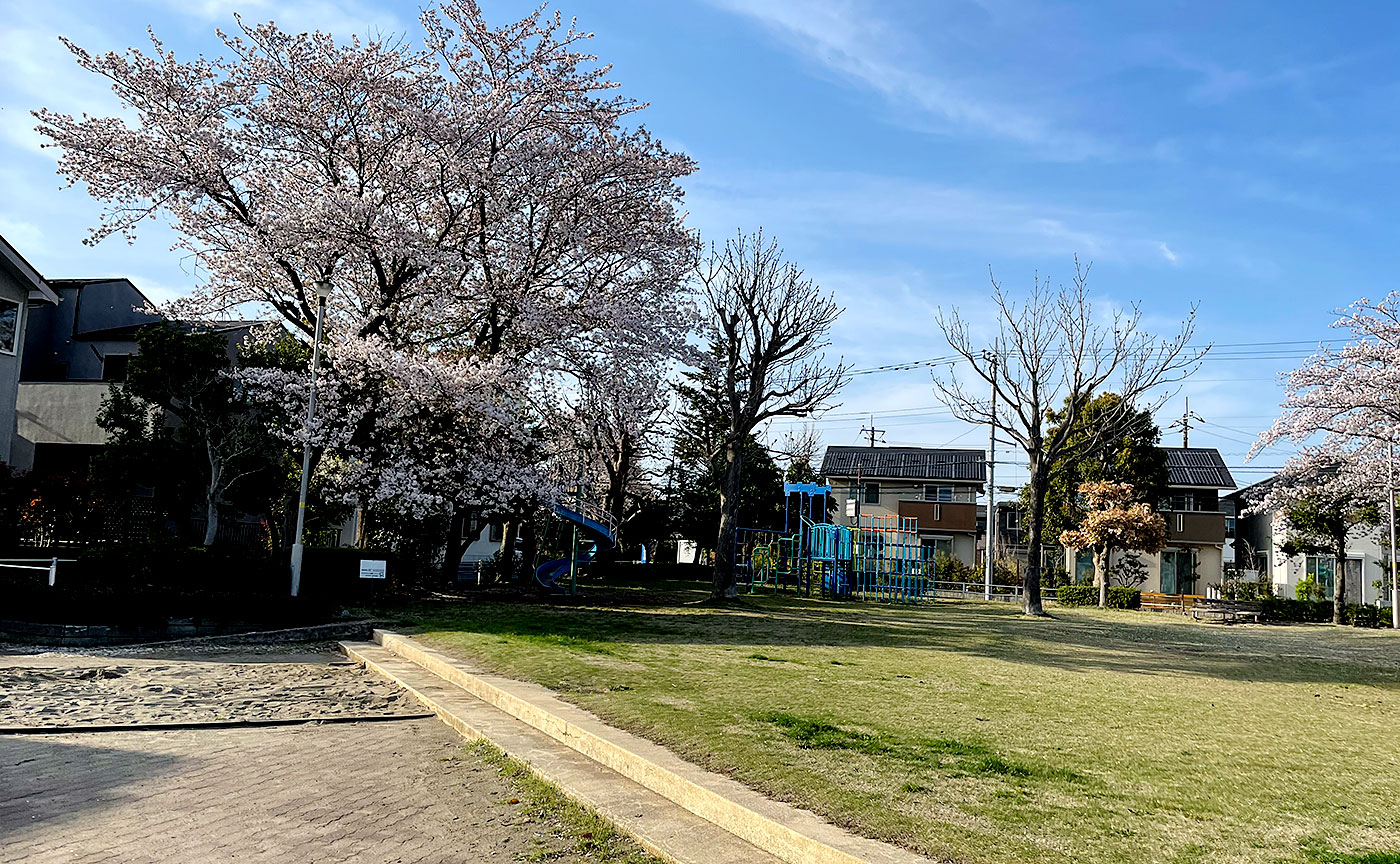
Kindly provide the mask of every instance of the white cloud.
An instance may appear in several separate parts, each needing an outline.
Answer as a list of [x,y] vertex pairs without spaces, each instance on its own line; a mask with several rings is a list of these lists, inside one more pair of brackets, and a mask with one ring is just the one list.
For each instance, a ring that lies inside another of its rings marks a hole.
[[1173,265],[1178,265],[1180,261],[1180,256],[1174,251],[1164,242],[1158,241],[1157,246],[1163,259]]
[[838,256],[853,245],[904,246],[986,254],[987,259],[1010,257],[1066,261],[1075,253],[1086,259],[1161,264],[1162,250],[1143,214],[1076,208],[976,189],[947,186],[914,178],[843,172],[733,172],[719,177],[702,170],[686,186],[692,222],[709,239],[725,239],[739,226],[751,230],[763,225],[791,246]]
[[1106,154],[1109,149],[1103,142],[1060,130],[1034,111],[976,92],[969,86],[918,68],[920,59],[930,53],[930,46],[908,44],[894,23],[883,20],[873,8],[857,0],[815,0],[750,3],[743,0],[711,0],[720,7],[753,20],[814,61],[858,85],[874,90],[898,108],[913,111],[918,117],[907,118],[905,123],[943,133],[961,131],[1031,146],[1047,158],[1077,160]]

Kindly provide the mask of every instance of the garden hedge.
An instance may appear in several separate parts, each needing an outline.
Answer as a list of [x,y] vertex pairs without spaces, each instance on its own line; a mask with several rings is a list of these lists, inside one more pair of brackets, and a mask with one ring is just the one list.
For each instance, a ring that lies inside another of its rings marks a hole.
[[[1099,597],[1098,587],[1091,584],[1076,584],[1059,587],[1056,592],[1056,601],[1060,606],[1097,606]],[[1126,609],[1136,609],[1141,607],[1141,592],[1137,589],[1120,586],[1109,586],[1107,600],[1107,608]]]

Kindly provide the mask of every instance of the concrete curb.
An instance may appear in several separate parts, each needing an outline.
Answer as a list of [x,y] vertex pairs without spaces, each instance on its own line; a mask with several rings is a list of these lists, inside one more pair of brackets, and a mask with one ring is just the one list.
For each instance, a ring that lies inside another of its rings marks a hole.
[[672,864],[785,864],[781,859],[705,820],[655,792],[611,770],[414,663],[374,643],[342,643],[342,647],[350,658],[399,685],[438,715],[440,720],[468,740],[484,740],[529,767],[530,771],[625,832],[649,852]]
[[180,721],[124,724],[86,724],[62,726],[10,726],[0,727],[0,736],[21,735],[85,734],[111,732],[134,732],[179,730],[260,728],[316,724],[323,725],[406,721],[432,719],[437,715],[430,713],[390,715],[342,715],[295,718],[274,718],[251,720]]
[[412,662],[617,773],[666,798],[698,816],[792,864],[929,864],[926,858],[882,842],[853,835],[810,812],[767,798],[739,782],[686,762],[662,746],[609,726],[588,712],[562,700],[542,686],[481,673],[467,665],[396,633],[375,629],[374,640],[389,651]]

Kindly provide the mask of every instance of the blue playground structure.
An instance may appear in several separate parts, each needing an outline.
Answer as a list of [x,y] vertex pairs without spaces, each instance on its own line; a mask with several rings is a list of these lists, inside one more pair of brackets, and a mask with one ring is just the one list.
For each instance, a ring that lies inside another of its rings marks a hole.
[[785,526],[783,530],[741,528],[737,531],[733,553],[740,584],[748,586],[750,593],[763,587],[792,587],[800,593],[832,598],[850,597],[907,603],[932,595],[936,565],[934,549],[921,543],[916,519],[891,515],[862,515],[854,528],[830,523],[831,487],[806,483],[785,483]]
[[[560,583],[560,578],[566,578],[579,567],[593,560],[598,554],[616,548],[615,529],[608,515],[603,510],[585,502],[580,502],[575,509],[558,504],[554,505],[554,513],[574,526],[573,556],[547,561],[536,568],[536,579],[540,586],[552,592],[562,592],[566,589]],[[574,586],[569,583],[568,589],[571,593]],[[585,536],[577,536],[580,529]]]

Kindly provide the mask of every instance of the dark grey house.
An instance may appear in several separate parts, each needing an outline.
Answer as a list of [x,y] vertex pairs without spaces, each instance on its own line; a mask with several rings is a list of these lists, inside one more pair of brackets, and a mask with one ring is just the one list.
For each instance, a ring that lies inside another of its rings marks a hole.
[[50,285],[4,237],[0,235],[0,462],[15,466],[14,440],[17,423],[17,404],[21,375],[23,348],[31,317],[36,310],[49,310],[59,303],[59,298]]
[[[97,423],[98,411],[112,384],[124,380],[129,360],[138,350],[137,335],[141,329],[166,321],[144,294],[127,278],[49,280],[59,303],[35,308],[25,333],[16,404],[17,416],[13,464],[17,467],[53,471],[82,470],[96,449],[106,442],[107,434]],[[226,321],[208,325],[227,335],[231,353],[255,321]]]

